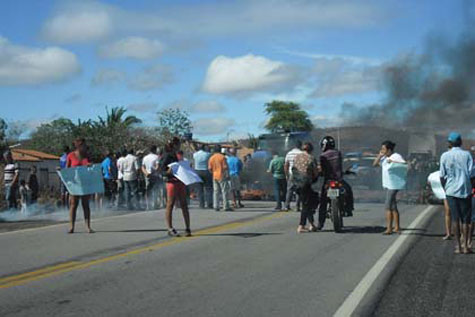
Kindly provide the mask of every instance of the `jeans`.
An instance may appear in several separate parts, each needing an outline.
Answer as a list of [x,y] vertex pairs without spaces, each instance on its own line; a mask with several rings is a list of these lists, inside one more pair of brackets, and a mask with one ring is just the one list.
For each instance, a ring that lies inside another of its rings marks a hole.
[[462,224],[471,224],[471,217],[472,207],[471,205],[472,201],[471,196],[464,198],[459,198],[451,196],[447,196],[447,201],[449,205],[451,216],[453,222],[459,222],[459,218]]
[[229,209],[229,202],[228,198],[229,194],[229,180],[227,179],[224,179],[220,180],[213,180],[213,197],[214,209],[219,209],[219,197],[220,191],[223,201],[223,205],[224,209]]
[[132,209],[138,208],[138,183],[137,179],[132,181],[124,181],[125,189],[124,188],[126,199],[127,208]]
[[294,193],[296,193],[297,197],[297,207],[299,206],[300,202],[300,198],[297,192],[297,188],[292,180],[291,176],[287,182],[287,188],[285,204],[286,209],[290,209],[290,204]]
[[302,204],[302,208],[300,220],[300,225],[305,227],[307,220],[313,225],[314,221],[314,213],[319,201],[318,194],[313,191],[310,184],[303,186],[303,188],[299,189],[299,194]]
[[211,208],[213,207],[213,182],[211,172],[202,170],[196,170],[197,173],[203,181],[202,183],[197,183],[195,186],[197,191],[197,195],[199,200],[199,207],[204,208],[206,202],[206,207]]
[[16,191],[17,193],[17,188],[16,186],[8,185],[7,184],[3,187],[5,187],[5,197],[7,204],[7,208],[10,209],[17,209],[17,198]]
[[282,202],[286,200],[287,183],[285,178],[283,179],[274,178],[274,195],[276,203],[276,209],[281,209],[282,207]]

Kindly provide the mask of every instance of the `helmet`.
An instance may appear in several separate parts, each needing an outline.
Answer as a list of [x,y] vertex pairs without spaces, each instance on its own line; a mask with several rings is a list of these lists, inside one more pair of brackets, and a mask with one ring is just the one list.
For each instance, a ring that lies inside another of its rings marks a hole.
[[320,142],[320,146],[323,153],[324,152],[329,149],[334,149],[336,145],[335,140],[333,137],[329,136],[325,136]]

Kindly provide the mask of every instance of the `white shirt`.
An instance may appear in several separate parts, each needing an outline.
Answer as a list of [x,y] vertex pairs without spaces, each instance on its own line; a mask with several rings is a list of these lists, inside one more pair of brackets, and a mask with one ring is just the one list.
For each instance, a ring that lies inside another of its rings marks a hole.
[[150,153],[144,157],[142,161],[142,166],[145,167],[145,168],[147,172],[152,174],[156,174],[158,166],[159,159],[158,155],[157,155],[153,153]]
[[118,179],[121,180],[123,179],[123,174],[121,170],[122,163],[123,163],[125,159],[126,158],[122,156],[117,160],[117,161],[116,165],[117,163],[118,175]]
[[292,175],[292,168],[294,164],[295,160],[295,157],[299,154],[303,153],[303,151],[297,148],[295,148],[288,152],[285,158],[285,163],[289,163],[289,174]]
[[122,171],[124,181],[133,181],[137,180],[137,172],[139,169],[139,165],[137,157],[131,154],[128,154],[125,158],[123,162],[122,161],[120,170]]

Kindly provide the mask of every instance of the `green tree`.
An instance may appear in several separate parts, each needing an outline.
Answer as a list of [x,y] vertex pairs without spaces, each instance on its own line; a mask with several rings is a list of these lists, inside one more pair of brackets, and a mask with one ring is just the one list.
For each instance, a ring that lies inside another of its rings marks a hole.
[[158,112],[158,116],[159,130],[160,134],[164,137],[175,136],[182,136],[187,133],[191,133],[193,128],[192,123],[187,112],[178,108],[169,108]]
[[60,155],[65,145],[70,146],[75,136],[75,132],[78,132],[75,124],[70,119],[64,118],[60,118],[47,123],[41,124],[31,135],[31,146],[35,149],[49,153]]
[[288,102],[275,100],[269,103],[265,104],[265,113],[270,116],[270,118],[264,127],[271,132],[286,131],[311,131],[314,127],[306,111],[302,110],[299,104],[292,102]]

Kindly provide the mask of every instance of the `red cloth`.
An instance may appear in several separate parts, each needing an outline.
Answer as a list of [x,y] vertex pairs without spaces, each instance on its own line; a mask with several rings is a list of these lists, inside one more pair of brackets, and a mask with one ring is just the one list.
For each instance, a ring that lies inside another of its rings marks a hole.
[[86,158],[81,159],[83,160],[79,160],[75,153],[76,152],[72,152],[67,155],[67,162],[66,166],[69,167],[86,166],[90,164],[89,160]]
[[166,184],[167,195],[169,198],[173,198],[173,197],[178,199],[182,198],[186,198],[186,186],[180,181],[176,179],[177,180],[169,181]]

